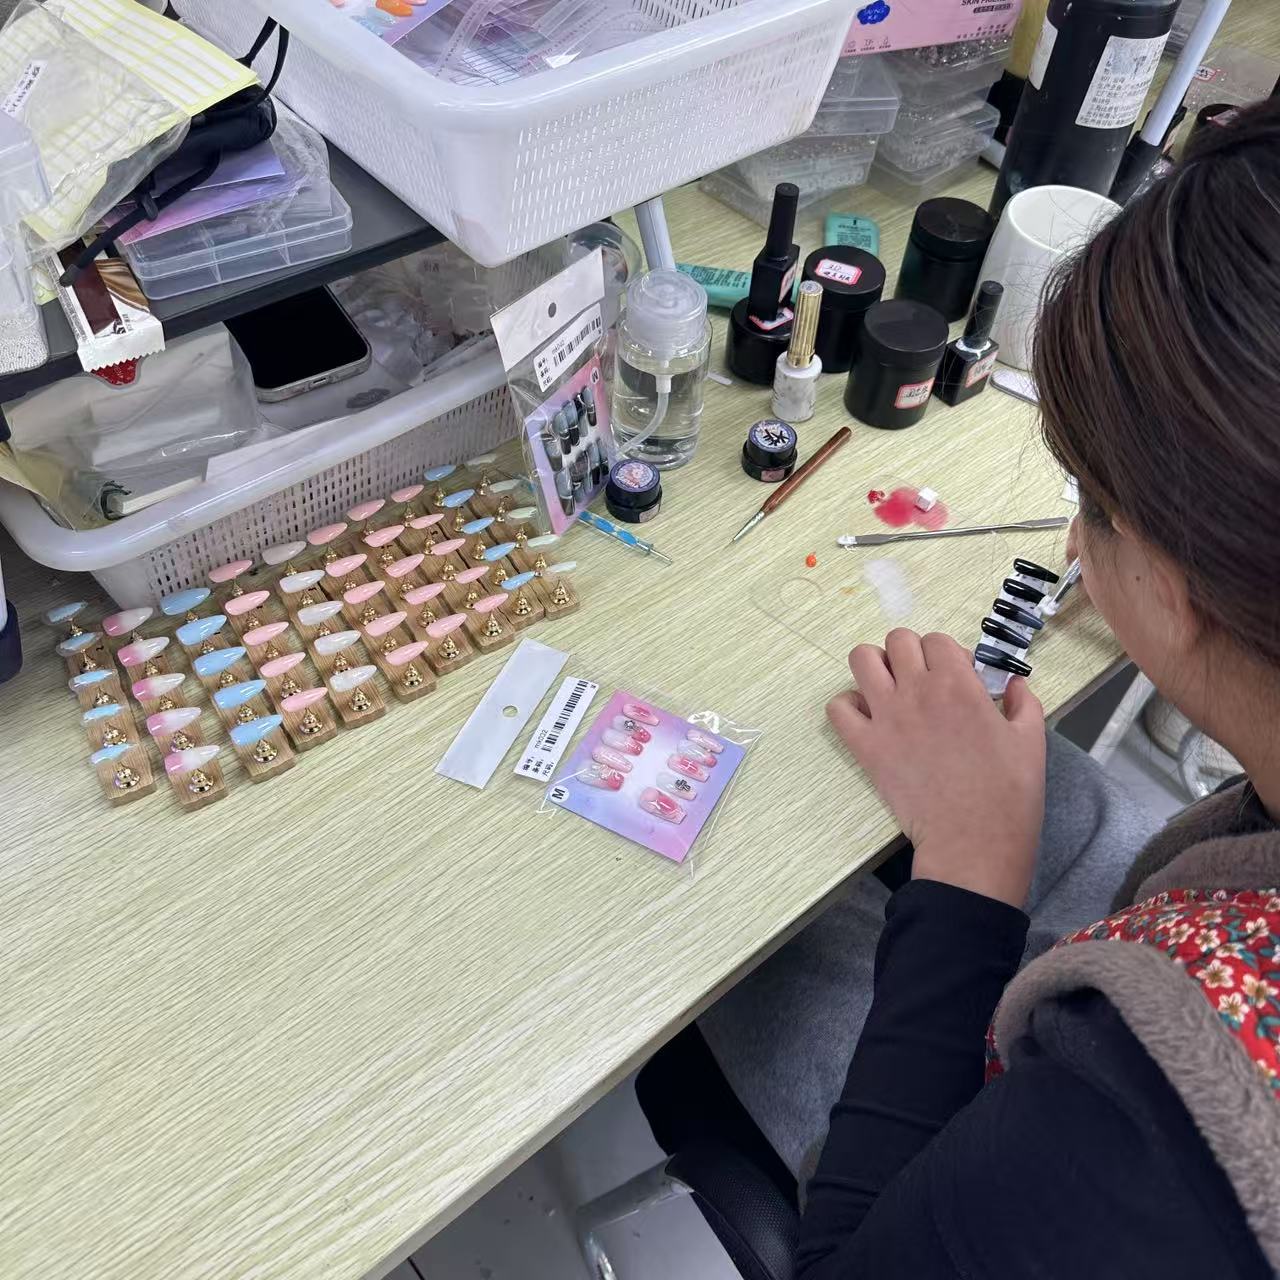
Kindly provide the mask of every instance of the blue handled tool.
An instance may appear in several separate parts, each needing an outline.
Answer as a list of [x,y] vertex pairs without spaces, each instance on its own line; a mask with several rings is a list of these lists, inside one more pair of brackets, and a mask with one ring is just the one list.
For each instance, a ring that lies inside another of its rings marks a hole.
[[674,561],[655,548],[653,544],[640,538],[609,520],[586,509],[579,513],[579,521],[601,533],[623,543],[647,556],[653,556],[670,566]]

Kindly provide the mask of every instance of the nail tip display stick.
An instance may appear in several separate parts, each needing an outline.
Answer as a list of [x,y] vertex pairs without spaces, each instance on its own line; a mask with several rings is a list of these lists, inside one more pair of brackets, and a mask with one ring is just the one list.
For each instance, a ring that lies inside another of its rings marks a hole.
[[850,428],[841,427],[812,455],[771,493],[732,539],[730,545],[738,541],[768,515],[782,505],[808,476],[821,467],[852,435]]

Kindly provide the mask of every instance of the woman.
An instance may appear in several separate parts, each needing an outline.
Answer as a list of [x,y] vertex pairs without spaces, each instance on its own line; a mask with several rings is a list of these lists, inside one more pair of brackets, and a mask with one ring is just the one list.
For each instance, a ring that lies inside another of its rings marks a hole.
[[[1280,101],[1272,100],[1201,136],[1175,171],[1104,229],[1051,286],[1038,332],[1035,366],[1047,444],[1080,485],[1081,513],[1072,534],[1088,593],[1130,655],[1169,699],[1243,763],[1249,778],[1204,801],[1127,855],[1133,864],[1102,923],[1079,928],[1020,972],[1038,842],[1050,845],[1062,789],[1045,805],[1045,738],[1041,708],[1022,681],[1011,682],[1002,711],[985,698],[968,653],[948,637],[897,631],[849,656],[857,688],[828,705],[829,720],[914,844],[913,879],[890,899],[875,957],[875,992],[807,1195],[797,1280],[955,1276],[1271,1276],[1280,1270],[1280,324]],[[744,1047],[719,1038],[713,1019],[706,1029],[732,1080]]]

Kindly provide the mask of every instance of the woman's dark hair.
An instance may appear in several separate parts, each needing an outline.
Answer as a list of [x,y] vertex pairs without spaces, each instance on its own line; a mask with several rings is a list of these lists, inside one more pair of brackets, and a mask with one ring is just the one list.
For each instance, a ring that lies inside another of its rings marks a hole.
[[1083,518],[1116,519],[1177,562],[1187,576],[1194,605],[1203,618],[1259,657],[1280,668],[1280,98],[1243,110],[1230,125],[1203,127],[1173,171],[1113,219],[1049,284],[1035,341],[1034,366],[1047,444],[1058,461],[1079,480]]

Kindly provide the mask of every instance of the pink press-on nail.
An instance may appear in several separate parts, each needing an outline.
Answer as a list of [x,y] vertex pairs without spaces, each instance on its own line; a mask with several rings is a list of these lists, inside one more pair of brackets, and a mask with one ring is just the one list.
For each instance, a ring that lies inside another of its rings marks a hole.
[[223,606],[225,613],[234,616],[250,613],[268,600],[270,593],[266,590],[256,590],[227,600]]
[[384,636],[405,621],[407,614],[403,611],[396,611],[379,617],[365,626],[366,635],[376,638]]
[[104,617],[101,625],[106,634],[113,637],[127,634],[145,623],[154,613],[153,608],[144,606],[125,610]]
[[253,565],[252,559],[241,559],[229,562],[211,569],[208,574],[209,580],[217,584],[221,584],[231,581],[251,569]]
[[681,741],[677,749],[678,753],[685,758],[696,761],[706,768],[716,767],[718,760],[715,754],[706,750],[688,738],[687,738]]
[[431,549],[431,555],[443,558],[464,547],[466,543],[466,538],[455,538],[441,542]]
[[166,773],[171,775],[190,771],[205,766],[215,758],[219,750],[216,744],[208,744],[168,753],[163,760]]
[[364,553],[356,553],[336,560],[326,566],[326,571],[329,576],[336,579],[343,578],[366,562],[368,556]]
[[670,769],[689,778],[704,782],[708,781],[709,775],[705,769],[698,763],[682,755],[674,754],[669,757],[667,762]]
[[131,685],[133,696],[141,702],[158,699],[180,687],[186,677],[182,672],[173,672],[145,678],[135,682]]
[[673,824],[678,824],[684,820],[686,812],[679,802],[656,788],[650,787],[642,792],[638,800],[639,807],[649,813]]
[[660,721],[656,712],[646,704],[635,702],[631,702],[623,704],[622,711],[624,715],[648,725],[655,726],[659,725]]
[[378,498],[365,501],[350,508],[346,513],[351,521],[358,522],[366,520],[377,514],[385,505],[385,499]]
[[404,524],[394,524],[371,532],[363,538],[364,543],[370,547],[379,548],[391,543],[404,532]]
[[687,778],[668,772],[658,774],[656,784],[659,789],[676,798],[688,800],[696,799],[697,794],[696,789]]
[[695,727],[690,727],[686,732],[687,739],[706,749],[718,755],[724,750],[724,742]]
[[637,756],[641,754],[643,750],[642,744],[629,735],[610,728],[603,731],[602,740],[606,745],[628,755]]
[[618,752],[603,744],[597,744],[592,751],[592,759],[598,764],[623,773],[630,773],[633,767],[633,761],[625,755]]
[[390,495],[391,501],[402,504],[410,502],[422,493],[424,485],[419,483],[403,487],[393,491]]
[[201,712],[199,707],[178,707],[167,711],[157,712],[147,717],[145,726],[152,737],[173,735],[199,719]]
[[384,571],[388,577],[399,579],[411,573],[421,565],[425,558],[424,553],[416,553],[400,559],[385,567]]
[[593,787],[615,791],[620,790],[624,783],[625,777],[623,773],[597,763],[592,765],[579,774],[575,775],[576,780]]
[[266,661],[259,668],[259,675],[268,678],[273,678],[284,675],[304,660],[305,654],[299,651],[283,654],[277,658]]
[[250,647],[267,644],[288,630],[289,623],[285,621],[277,621],[246,631],[242,637],[243,644]]
[[343,600],[349,605],[359,605],[367,602],[385,589],[385,583],[380,580],[362,583],[343,593]]
[[432,527],[441,522],[444,518],[444,513],[432,513],[415,518],[409,521],[409,527],[415,530],[423,530]]
[[627,716],[619,715],[613,719],[613,728],[633,738],[637,743],[644,744],[648,743],[653,735],[639,722]]
[[314,687],[301,690],[284,698],[280,704],[282,710],[292,713],[300,712],[325,698],[328,692],[324,687]]
[[385,660],[393,667],[398,667],[406,665],[415,659],[421,656],[428,646],[426,641],[414,641],[414,642],[402,645],[384,655]]
[[336,539],[346,532],[347,527],[346,523],[335,523],[314,529],[306,535],[307,542],[314,547],[324,546]]
[[509,601],[506,593],[501,592],[479,599],[472,607],[473,611],[485,616]]
[[489,573],[491,565],[485,564],[464,569],[455,575],[455,581],[460,584],[465,585],[478,581]]
[[457,613],[446,616],[429,625],[426,629],[427,636],[431,639],[440,639],[450,634],[461,626],[466,621],[465,614]]
[[443,583],[429,583],[412,589],[403,595],[402,599],[407,603],[415,606],[427,603],[444,591],[447,584]]
[[141,665],[160,655],[169,644],[169,637],[162,636],[137,641],[120,649],[117,656],[123,666],[128,667]]

